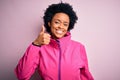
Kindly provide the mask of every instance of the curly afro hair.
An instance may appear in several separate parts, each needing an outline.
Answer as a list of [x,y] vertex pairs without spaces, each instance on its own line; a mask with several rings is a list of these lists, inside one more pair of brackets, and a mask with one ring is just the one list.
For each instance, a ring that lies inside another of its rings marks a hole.
[[44,13],[43,20],[44,18],[44,25],[47,31],[47,32],[51,33],[50,26],[49,28],[48,22],[51,22],[52,19],[56,13],[64,13],[68,15],[70,20],[70,22],[68,30],[69,31],[74,28],[74,25],[78,19],[78,18],[72,7],[72,6],[67,3],[57,3],[59,4],[55,4],[49,5],[49,6]]

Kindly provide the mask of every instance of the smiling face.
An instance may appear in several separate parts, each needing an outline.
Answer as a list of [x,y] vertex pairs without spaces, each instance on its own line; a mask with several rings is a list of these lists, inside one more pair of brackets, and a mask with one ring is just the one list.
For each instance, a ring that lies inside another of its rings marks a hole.
[[67,14],[63,13],[56,13],[52,19],[51,22],[48,23],[49,27],[50,25],[51,31],[53,38],[58,39],[64,37],[65,34],[67,33],[69,25],[70,22],[69,17]]

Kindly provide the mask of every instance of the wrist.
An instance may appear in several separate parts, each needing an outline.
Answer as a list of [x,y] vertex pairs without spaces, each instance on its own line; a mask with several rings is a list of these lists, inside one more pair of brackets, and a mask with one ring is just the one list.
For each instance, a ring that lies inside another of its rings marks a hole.
[[35,41],[31,43],[33,44],[33,45],[41,47],[40,46],[42,45]]

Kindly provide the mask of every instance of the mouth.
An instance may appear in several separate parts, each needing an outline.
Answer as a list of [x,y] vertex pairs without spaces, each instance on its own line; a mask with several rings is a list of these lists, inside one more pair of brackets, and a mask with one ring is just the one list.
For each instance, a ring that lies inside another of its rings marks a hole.
[[56,30],[56,33],[59,34],[63,34],[63,31],[61,30]]

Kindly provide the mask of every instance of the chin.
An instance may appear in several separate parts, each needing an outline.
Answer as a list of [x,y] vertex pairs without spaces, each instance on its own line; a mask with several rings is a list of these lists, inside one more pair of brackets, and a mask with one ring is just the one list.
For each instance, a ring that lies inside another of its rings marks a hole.
[[59,39],[63,37],[64,36],[56,36],[57,39]]
[[65,36],[57,36],[58,40],[59,39],[63,37]]

